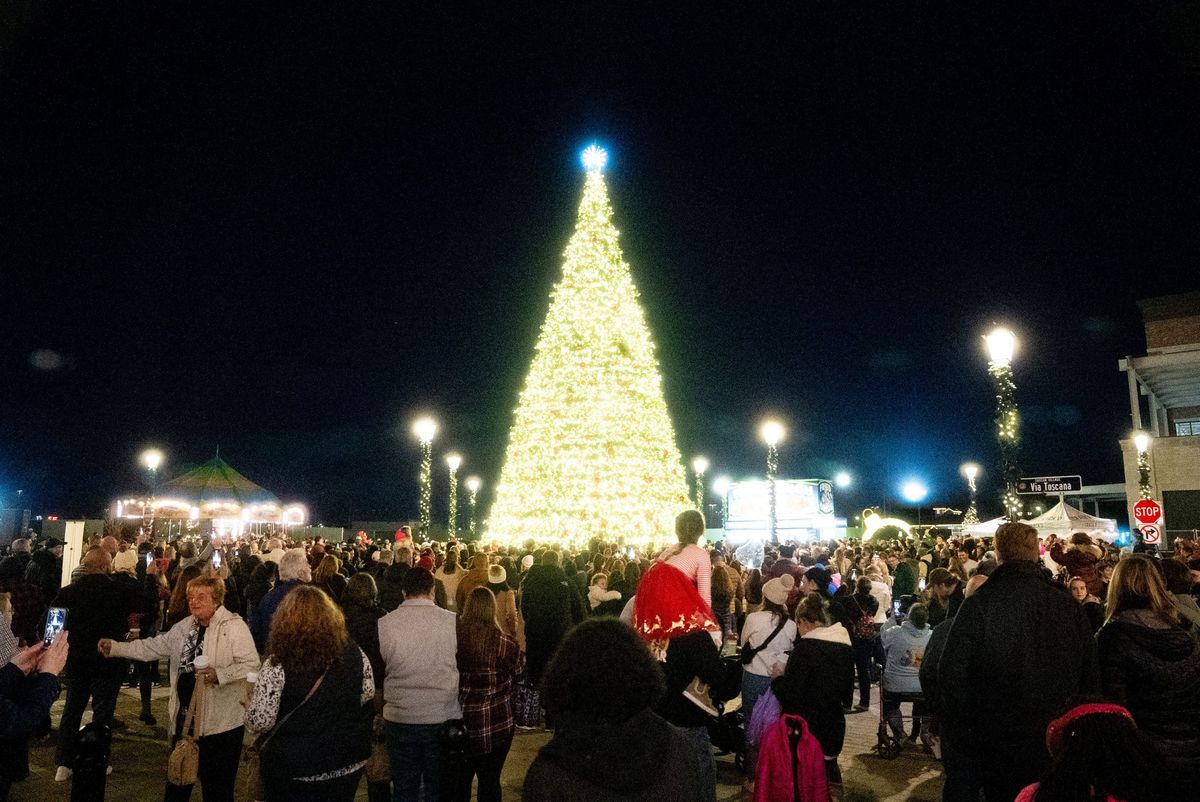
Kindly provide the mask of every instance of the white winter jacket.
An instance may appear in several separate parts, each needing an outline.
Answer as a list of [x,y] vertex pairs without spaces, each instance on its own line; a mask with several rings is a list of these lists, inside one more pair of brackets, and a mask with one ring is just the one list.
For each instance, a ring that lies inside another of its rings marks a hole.
[[[198,711],[197,736],[220,734],[244,725],[245,678],[248,672],[257,670],[260,662],[249,628],[241,617],[220,606],[216,611],[205,633],[202,653],[209,658],[218,678],[218,685],[205,687]],[[155,637],[128,642],[113,642],[110,657],[146,661],[168,658],[171,689],[169,708],[168,734],[173,734],[179,703],[177,688],[178,672],[188,634],[196,624],[194,616],[188,616],[166,632]]]

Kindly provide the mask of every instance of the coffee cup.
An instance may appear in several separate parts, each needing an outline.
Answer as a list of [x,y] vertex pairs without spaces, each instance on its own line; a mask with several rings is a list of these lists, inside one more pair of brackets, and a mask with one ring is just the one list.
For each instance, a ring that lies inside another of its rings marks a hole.
[[195,657],[194,662],[194,666],[196,670],[208,669],[210,665],[210,660],[207,656],[202,654]]

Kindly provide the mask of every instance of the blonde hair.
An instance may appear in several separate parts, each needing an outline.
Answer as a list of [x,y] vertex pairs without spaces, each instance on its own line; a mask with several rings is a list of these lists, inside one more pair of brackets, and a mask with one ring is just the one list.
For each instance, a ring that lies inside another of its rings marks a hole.
[[209,587],[214,603],[218,606],[222,605],[224,600],[226,590],[224,581],[220,577],[213,575],[202,575],[190,580],[187,584],[187,593],[190,595],[195,590]]
[[1142,555],[1132,555],[1118,562],[1115,568],[1107,592],[1107,612],[1106,621],[1111,621],[1115,615],[1126,610],[1147,609],[1174,623],[1178,623],[1178,616],[1160,571],[1151,559]]
[[340,560],[335,556],[331,554],[325,554],[313,574],[313,582],[320,582],[340,573]]
[[285,595],[272,619],[267,651],[274,663],[283,667],[289,678],[294,675],[303,682],[312,682],[331,664],[342,656],[350,641],[343,614],[324,591],[309,585],[299,585]]
[[592,576],[590,583],[591,587],[597,585],[598,581],[602,579],[607,582],[609,578],[608,574],[602,572],[598,572]]

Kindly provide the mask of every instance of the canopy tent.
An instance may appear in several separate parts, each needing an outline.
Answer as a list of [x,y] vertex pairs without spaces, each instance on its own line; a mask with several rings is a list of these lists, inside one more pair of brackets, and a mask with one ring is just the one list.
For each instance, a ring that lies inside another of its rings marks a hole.
[[272,493],[250,481],[217,456],[212,460],[162,485],[155,494],[165,498],[177,499],[189,502],[190,506],[202,507],[211,503],[231,503],[243,507],[268,504],[279,505],[279,499]]
[[282,504],[276,495],[249,480],[218,457],[167,482],[157,488],[152,499],[136,497],[119,500],[115,503],[116,518],[159,518],[195,522],[203,520],[212,522],[213,530],[223,535],[229,533],[240,534],[248,524],[303,525],[308,515],[304,507],[298,504]]
[[965,536],[986,537],[994,537],[997,528],[1008,520],[1003,517],[998,517],[993,519],[962,527],[961,534]]
[[1111,543],[1118,537],[1116,520],[1100,518],[1088,514],[1062,501],[1041,515],[1029,520],[1021,521],[1036,528],[1041,539],[1053,533],[1065,538],[1076,532],[1082,532],[1092,537]]

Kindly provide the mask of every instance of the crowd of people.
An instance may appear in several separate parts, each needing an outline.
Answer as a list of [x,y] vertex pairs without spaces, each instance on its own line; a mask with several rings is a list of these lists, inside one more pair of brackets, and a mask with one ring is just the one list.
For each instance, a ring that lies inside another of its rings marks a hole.
[[[62,588],[62,543],[18,539],[0,562],[0,801],[28,772],[28,743],[50,732],[49,707],[66,686],[55,751],[56,781],[71,781],[85,709],[101,727],[135,727],[114,717],[122,683],[140,688],[142,725],[157,727],[151,703],[156,684],[169,685],[166,730],[172,749],[197,745],[195,777],[207,802],[235,799],[239,782],[254,785],[250,798],[272,800],[350,800],[364,781],[370,800],[453,799],[500,800],[500,776],[518,727],[552,732],[524,777],[523,798],[534,800],[716,799],[713,733],[740,704],[745,741],[719,747],[744,753],[746,797],[759,800],[838,797],[847,718],[877,705],[892,749],[922,749],[942,762],[945,800],[1165,800],[1200,798],[1200,549],[1184,540],[1168,555],[1123,553],[1079,533],[1042,542],[1027,524],[1002,524],[993,539],[922,537],[880,541],[767,546],[760,564],[742,565],[725,545],[703,545],[704,518],[689,510],[676,519],[676,544],[665,549],[598,542],[572,550],[533,544],[290,541],[272,536],[221,540],[94,537]],[[67,609],[64,631],[45,643],[42,630],[48,607]],[[193,784],[172,775],[164,799],[188,800]]]

